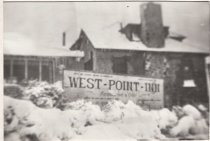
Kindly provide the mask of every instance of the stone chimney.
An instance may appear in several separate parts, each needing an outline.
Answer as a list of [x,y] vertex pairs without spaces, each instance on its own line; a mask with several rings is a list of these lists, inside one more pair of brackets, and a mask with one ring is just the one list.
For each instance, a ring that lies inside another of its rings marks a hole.
[[140,7],[141,20],[140,37],[143,43],[148,47],[159,48],[164,47],[165,37],[163,24],[162,19],[162,14],[161,7],[159,4],[155,4],[151,2],[148,3],[144,4],[143,3]]

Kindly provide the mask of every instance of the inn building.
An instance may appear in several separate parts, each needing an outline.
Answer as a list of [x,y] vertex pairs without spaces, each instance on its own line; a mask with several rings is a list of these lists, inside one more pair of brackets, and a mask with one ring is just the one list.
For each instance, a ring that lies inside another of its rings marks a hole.
[[78,38],[70,48],[71,51],[83,51],[85,56],[81,58],[79,70],[84,70],[98,73],[113,74],[150,77],[153,78],[160,78],[164,80],[164,96],[165,106],[171,106],[169,105],[199,102],[208,103],[207,80],[205,69],[205,57],[209,55],[209,51],[195,46],[189,45],[184,42],[185,36],[175,33],[170,31],[170,27],[163,25],[161,6],[159,4],[151,3],[141,5],[140,10],[140,15],[141,23],[129,23],[124,25],[118,22],[102,28],[89,29],[88,27],[82,27]]
[[192,103],[199,102],[208,103],[209,98],[208,93],[207,77],[205,59],[209,55],[209,51],[195,46],[186,44],[184,41],[186,37],[177,33],[171,32],[169,27],[164,25],[161,8],[160,4],[150,3],[140,5],[140,23],[129,23],[125,26],[120,22],[110,23],[110,26],[99,28],[90,29],[85,26],[81,28],[79,36],[69,48],[57,47],[52,48],[48,47],[38,47],[32,44],[29,40],[14,34],[11,35],[13,40],[4,40],[4,79],[7,81],[15,81],[19,82],[27,80],[32,80],[36,79],[42,81],[54,82],[62,79],[64,69],[69,70],[87,71],[97,73],[124,75],[154,78],[159,78],[164,80],[164,106],[169,106],[176,104]]

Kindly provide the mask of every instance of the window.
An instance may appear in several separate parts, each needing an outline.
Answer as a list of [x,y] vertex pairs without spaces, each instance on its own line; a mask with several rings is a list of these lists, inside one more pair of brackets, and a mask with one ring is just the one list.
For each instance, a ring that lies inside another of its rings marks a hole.
[[114,57],[113,60],[113,64],[112,69],[113,73],[126,74],[127,74],[127,57],[123,56],[125,57]]

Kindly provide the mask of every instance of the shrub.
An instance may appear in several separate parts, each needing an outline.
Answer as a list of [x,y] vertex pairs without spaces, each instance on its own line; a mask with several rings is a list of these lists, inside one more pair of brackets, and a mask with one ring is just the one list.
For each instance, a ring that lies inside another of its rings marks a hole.
[[19,99],[21,99],[23,97],[23,93],[24,89],[23,87],[17,84],[4,84],[4,95]]
[[57,82],[53,84],[48,84],[50,83],[46,82],[30,81],[28,85],[25,89],[25,98],[30,100],[36,105],[40,107],[47,108],[57,107],[62,100],[62,95],[63,91],[62,87],[61,82]]

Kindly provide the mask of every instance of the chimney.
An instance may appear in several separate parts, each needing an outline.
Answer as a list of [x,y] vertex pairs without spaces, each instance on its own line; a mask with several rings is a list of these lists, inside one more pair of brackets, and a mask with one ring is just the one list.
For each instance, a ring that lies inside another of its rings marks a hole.
[[147,47],[151,47],[158,48],[164,47],[165,37],[164,33],[164,29],[162,19],[162,14],[161,7],[159,4],[155,4],[151,2],[148,3],[144,4],[143,3],[140,7],[141,21],[140,36],[142,41]]

